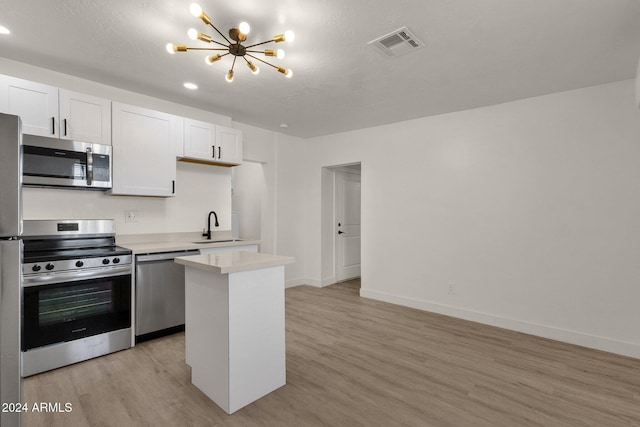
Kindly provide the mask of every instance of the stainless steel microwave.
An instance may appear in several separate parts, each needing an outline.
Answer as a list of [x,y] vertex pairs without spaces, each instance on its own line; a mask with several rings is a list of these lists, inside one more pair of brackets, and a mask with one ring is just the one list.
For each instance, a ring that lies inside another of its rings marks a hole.
[[28,135],[23,135],[23,185],[41,187],[69,187],[81,189],[87,189],[106,190],[112,188],[112,146],[106,145]]

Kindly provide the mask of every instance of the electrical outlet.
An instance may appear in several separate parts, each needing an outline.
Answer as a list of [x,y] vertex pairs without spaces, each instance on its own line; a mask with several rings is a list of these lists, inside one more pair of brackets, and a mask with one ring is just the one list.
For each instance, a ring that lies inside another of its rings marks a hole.
[[128,223],[134,223],[138,222],[138,211],[134,210],[126,210],[125,213],[125,222]]
[[451,284],[451,282],[448,286],[448,294],[453,295],[457,294],[456,293],[456,291],[455,284]]

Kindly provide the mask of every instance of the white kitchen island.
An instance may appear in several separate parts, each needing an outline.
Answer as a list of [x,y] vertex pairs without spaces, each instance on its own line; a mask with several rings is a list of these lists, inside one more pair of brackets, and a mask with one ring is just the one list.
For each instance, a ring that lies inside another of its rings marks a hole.
[[261,253],[237,251],[224,253],[213,253],[175,258],[175,262],[185,266],[185,324],[186,362],[191,368],[191,382],[229,414],[286,384],[284,281],[284,265],[294,263],[294,258]]

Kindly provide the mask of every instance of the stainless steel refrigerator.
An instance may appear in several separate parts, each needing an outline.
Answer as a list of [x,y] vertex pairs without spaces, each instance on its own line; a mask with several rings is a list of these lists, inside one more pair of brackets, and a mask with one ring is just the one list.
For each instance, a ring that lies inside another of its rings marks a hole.
[[22,230],[22,129],[20,117],[12,115],[0,114],[0,405],[8,411],[0,410],[0,427],[20,426],[20,413],[14,409],[22,400],[20,356],[22,275],[21,266],[23,253]]

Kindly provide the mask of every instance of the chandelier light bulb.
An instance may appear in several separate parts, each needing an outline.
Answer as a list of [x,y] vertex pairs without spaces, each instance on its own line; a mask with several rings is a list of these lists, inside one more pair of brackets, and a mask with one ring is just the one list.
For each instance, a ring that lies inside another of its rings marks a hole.
[[241,22],[238,28],[241,33],[245,35],[248,35],[250,31],[250,25],[246,22]]
[[285,56],[285,51],[281,49],[277,49],[276,53],[276,57],[279,59],[283,59]]
[[188,37],[192,40],[197,40],[199,32],[194,28],[190,28],[187,33]]
[[175,54],[177,50],[177,46],[172,43],[168,43],[166,46],[166,48],[167,52],[171,54]]
[[259,72],[260,71],[258,67],[250,61],[249,62],[248,60],[247,65],[251,70],[254,75],[257,75]]
[[200,5],[196,3],[192,3],[189,8],[190,12],[194,17],[198,17],[199,18],[202,14],[203,11]]
[[234,73],[233,70],[229,70],[229,71],[225,77],[225,80],[230,83],[233,82],[234,77]]
[[285,41],[289,42],[293,42],[295,39],[295,34],[293,31],[289,30],[285,32]]
[[277,71],[283,74],[288,78],[291,78],[293,73],[291,69],[288,69],[284,67],[279,66],[275,68],[277,68]]
[[206,57],[205,60],[206,63],[210,65],[219,60],[222,56],[219,54],[214,54],[216,55],[211,55]]

